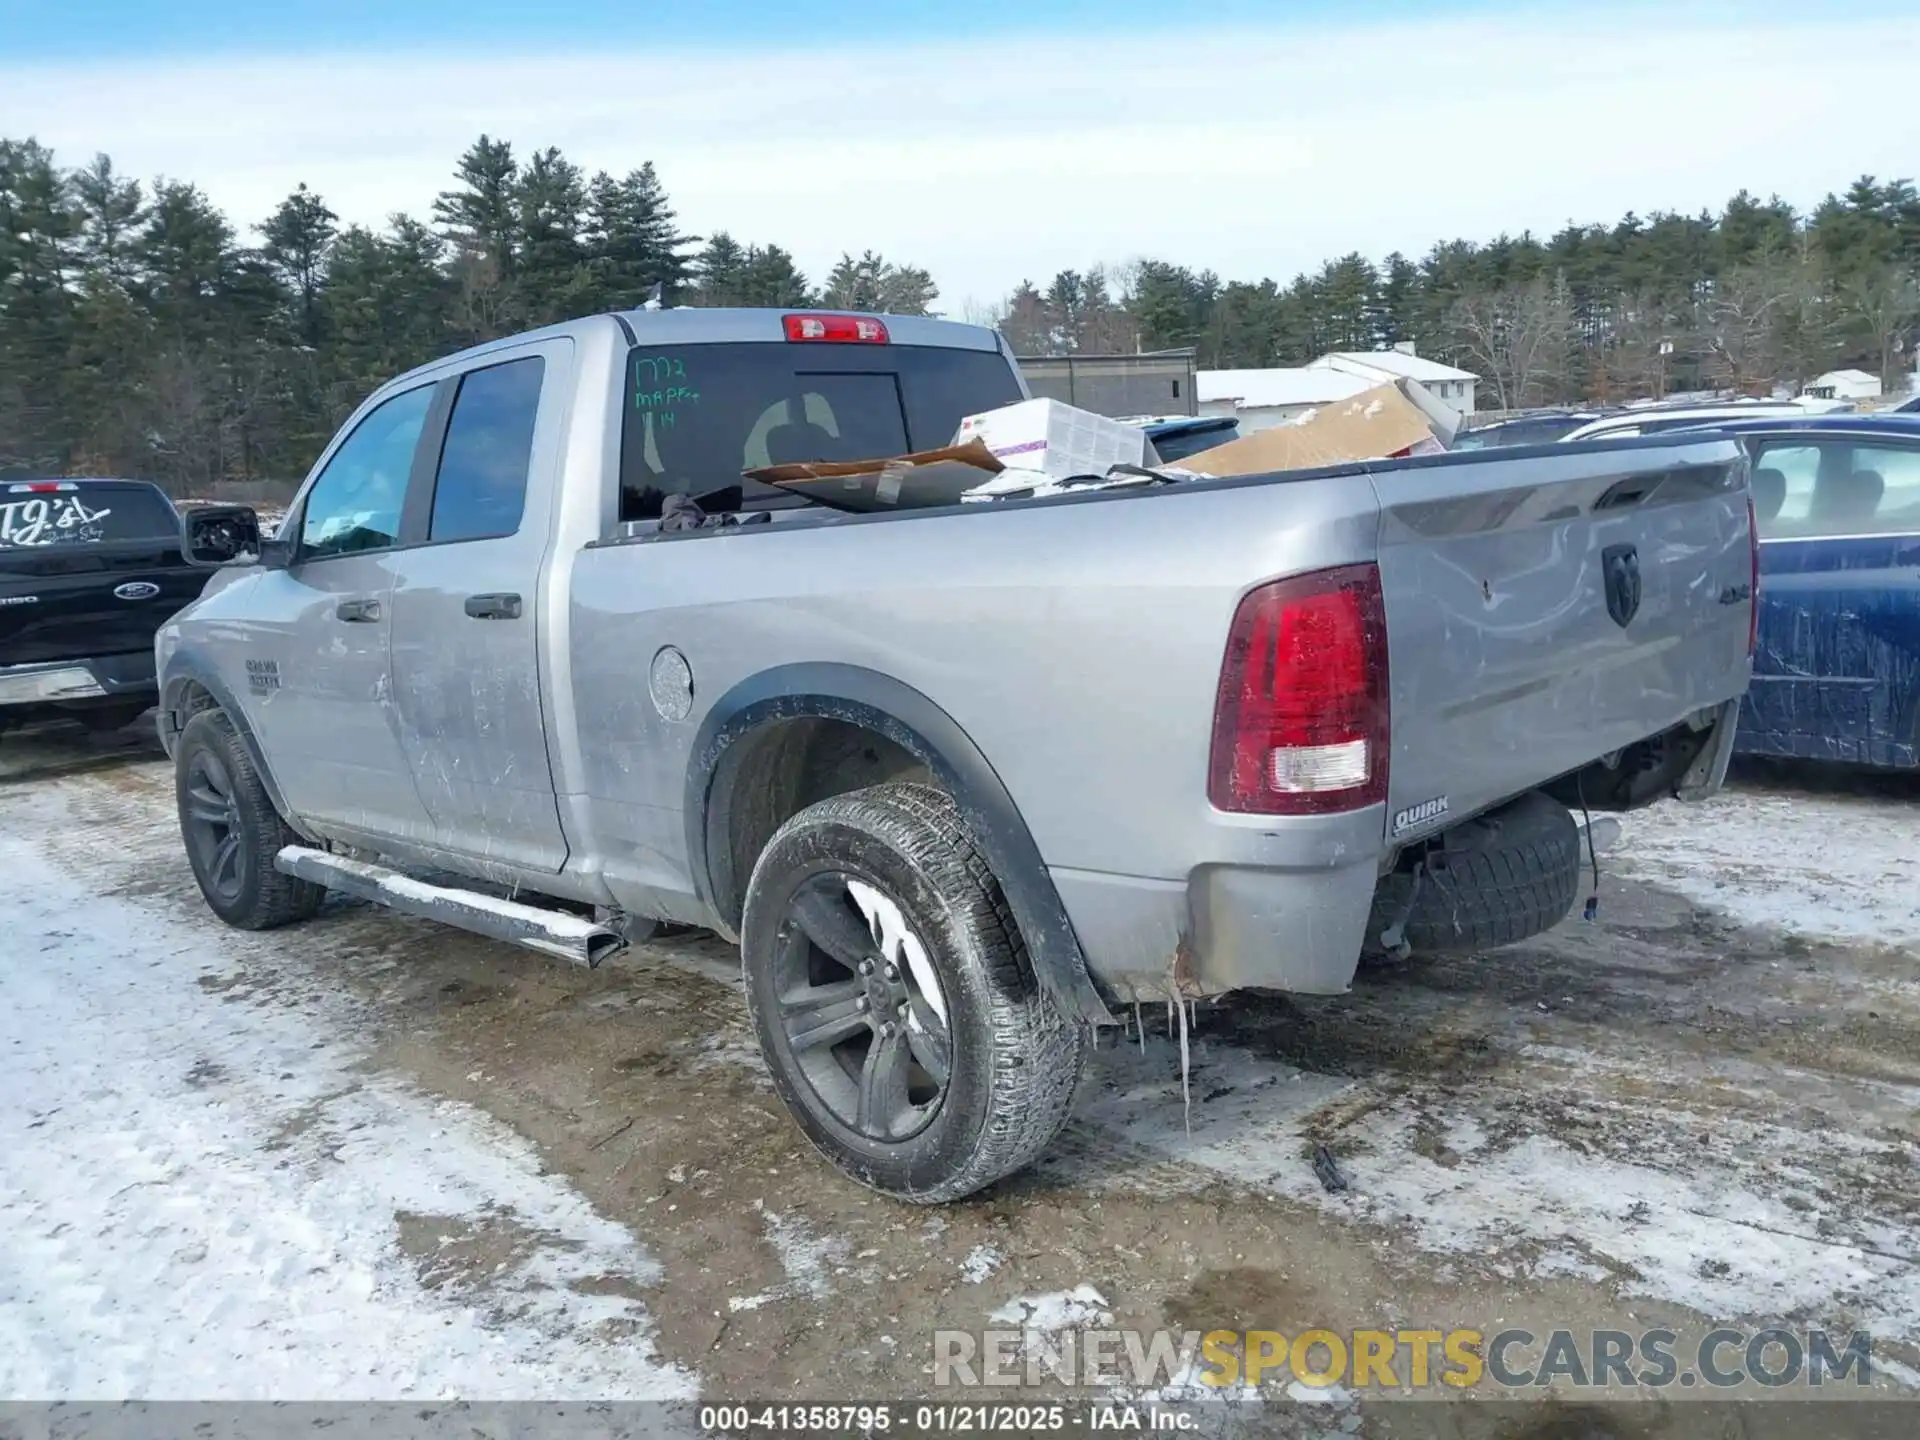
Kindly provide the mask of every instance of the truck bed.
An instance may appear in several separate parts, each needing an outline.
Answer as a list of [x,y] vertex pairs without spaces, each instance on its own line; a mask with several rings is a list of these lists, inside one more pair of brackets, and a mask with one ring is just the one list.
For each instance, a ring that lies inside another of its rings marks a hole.
[[[682,858],[685,812],[659,804],[694,764],[699,726],[663,721],[633,690],[633,660],[671,643],[692,659],[698,715],[728,706],[730,693],[801,659],[888,677],[925,696],[991,761],[1043,856],[1096,976],[1119,995],[1163,993],[1181,947],[1198,948],[1203,989],[1259,984],[1338,991],[1349,983],[1368,897],[1400,845],[1727,703],[1747,685],[1750,565],[1743,458],[1731,441],[1695,438],[1464,455],[891,515],[790,512],[770,526],[638,536],[589,548],[574,565],[569,626],[584,788],[603,817],[608,879],[644,902],[697,892]],[[1208,803],[1208,747],[1225,642],[1237,605],[1252,587],[1278,577],[1367,562],[1379,565],[1389,634],[1392,742],[1386,803],[1300,818],[1227,813]],[[1609,617],[1601,564],[1610,547],[1632,545],[1640,566],[1639,607],[1624,627]],[[1220,917],[1270,916],[1264,940],[1238,922],[1228,938]]]

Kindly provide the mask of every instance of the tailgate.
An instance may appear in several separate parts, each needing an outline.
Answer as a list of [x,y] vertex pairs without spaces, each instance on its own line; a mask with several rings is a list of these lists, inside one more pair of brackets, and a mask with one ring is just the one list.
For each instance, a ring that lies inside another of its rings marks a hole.
[[1601,442],[1556,453],[1417,463],[1372,474],[1383,511],[1379,558],[1389,640],[1392,745],[1387,812],[1388,836],[1429,831],[1548,781],[1742,693],[1748,681],[1752,559],[1743,454],[1732,440],[1707,438],[1678,442]]

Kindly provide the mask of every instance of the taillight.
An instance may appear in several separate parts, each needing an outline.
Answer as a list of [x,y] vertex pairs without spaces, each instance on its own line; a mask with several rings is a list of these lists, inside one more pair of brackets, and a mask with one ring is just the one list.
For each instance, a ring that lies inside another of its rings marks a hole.
[[1209,797],[1216,809],[1246,813],[1313,814],[1357,809],[1384,801],[1388,787],[1389,713],[1387,636],[1378,567],[1366,562],[1261,585],[1243,598],[1233,620],[1219,683],[1210,762]]
[[40,494],[77,491],[78,486],[70,482],[46,481],[12,483],[8,487],[8,493],[23,493]]
[[868,343],[889,344],[889,337],[885,324],[877,318],[851,315],[789,314],[783,317],[786,340],[796,342]]
[[1750,492],[1747,498],[1750,546],[1750,616],[1748,652],[1750,658],[1757,654],[1757,645],[1760,598],[1760,548],[1755,507]]

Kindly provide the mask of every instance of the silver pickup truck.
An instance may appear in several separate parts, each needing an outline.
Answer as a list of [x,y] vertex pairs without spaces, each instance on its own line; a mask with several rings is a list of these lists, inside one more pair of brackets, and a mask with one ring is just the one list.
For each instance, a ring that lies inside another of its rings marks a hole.
[[1250,987],[1328,994],[1348,989],[1362,952],[1473,949],[1524,939],[1566,916],[1591,853],[1572,814],[1703,796],[1720,785],[1751,663],[1755,549],[1742,452],[1715,437],[1550,447],[855,515],[742,478],[768,463],[891,455],[948,443],[961,416],[1024,397],[1019,371],[993,331],[927,319],[682,309],[594,317],[480,347],[397,378],[364,402],[321,456],[275,537],[234,507],[188,517],[185,550],[217,573],[156,639],[162,735],[175,763],[183,841],[208,905],[229,924],[259,929],[313,916],[330,888],[593,964],[665,923],[706,927],[740,943],[751,1015],[777,1089],[815,1145],[861,1182],[916,1202],[958,1198],[1031,1161],[1065,1123],[1091,1030],[1141,999],[1182,1002]]

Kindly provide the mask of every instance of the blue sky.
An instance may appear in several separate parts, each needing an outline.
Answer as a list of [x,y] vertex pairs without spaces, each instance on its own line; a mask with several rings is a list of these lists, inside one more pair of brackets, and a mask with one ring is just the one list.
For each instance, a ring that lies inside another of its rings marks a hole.
[[[968,33],[1103,32],[1135,28],[1192,28],[1192,14],[1162,0],[829,0],[686,0],[670,7],[600,0],[536,6],[528,0],[321,0],[312,4],[259,3],[255,0],[0,0],[0,30],[11,58],[87,57],[107,54],[441,46],[554,50],[581,44],[615,43],[630,47],[813,46],[851,42],[926,39],[947,35],[958,13]],[[1376,20],[1418,14],[1423,7],[1408,0],[1207,0],[1206,27],[1273,26],[1277,13],[1293,24],[1366,15]]]
[[[511,140],[520,154],[553,145],[590,171],[654,163],[687,231],[786,246],[816,278],[845,250],[871,249],[932,270],[949,313],[966,314],[1060,270],[1168,258],[1232,278],[1286,280],[1346,253],[1420,255],[1438,241],[1719,205],[1741,187],[1809,207],[1861,174],[1912,175],[1920,164],[1920,114],[1911,101],[1920,48],[1911,0],[1829,0],[1819,7],[1751,0],[1686,5],[1282,0],[969,0],[687,0],[681,8],[583,0],[535,9],[531,0],[313,0],[301,6],[243,0],[0,0],[0,136],[38,138],[70,165],[105,151],[126,174],[191,179],[246,231],[304,182],[348,222],[379,227],[396,210],[427,218],[459,155],[481,132]],[[968,18],[960,33],[939,18],[957,8]]]

